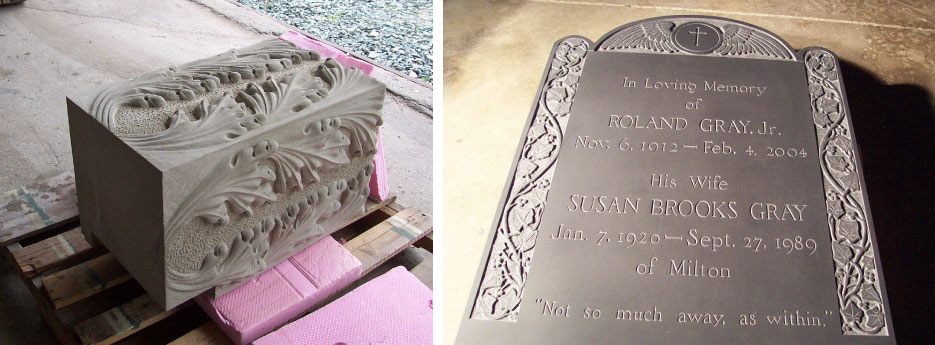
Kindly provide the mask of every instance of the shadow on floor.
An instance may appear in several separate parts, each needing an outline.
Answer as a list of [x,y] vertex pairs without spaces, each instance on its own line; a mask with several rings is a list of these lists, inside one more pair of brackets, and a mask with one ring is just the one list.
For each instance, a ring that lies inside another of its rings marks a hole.
[[934,311],[932,293],[935,289],[935,266],[930,248],[935,248],[935,179],[932,161],[935,157],[935,107],[932,103],[932,96],[924,88],[913,85],[886,85],[867,71],[853,64],[841,61],[842,74],[852,115],[857,140],[861,153],[873,221],[879,243],[880,253],[895,332],[899,343],[926,343],[930,341],[932,320],[925,316]]
[[56,340],[49,329],[44,325],[36,302],[26,286],[22,281],[10,261],[0,254],[0,344],[57,344]]

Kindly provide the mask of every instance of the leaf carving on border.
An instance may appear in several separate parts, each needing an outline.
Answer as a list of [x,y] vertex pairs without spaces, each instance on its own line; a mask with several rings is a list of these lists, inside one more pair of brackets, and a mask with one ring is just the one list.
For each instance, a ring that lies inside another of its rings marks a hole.
[[804,54],[812,109],[819,147],[819,161],[824,179],[828,221],[830,229],[832,257],[834,262],[838,298],[842,324],[842,332],[847,335],[888,335],[881,289],[877,275],[873,247],[867,222],[866,207],[861,191],[856,156],[843,103],[840,80],[838,76],[836,59],[829,52],[819,49],[811,49]]
[[540,95],[537,108],[527,131],[508,196],[500,217],[485,270],[483,274],[470,318],[488,320],[515,321],[519,310],[531,258],[534,252],[542,211],[548,191],[568,115],[589,46],[588,42],[579,38],[568,38],[558,44],[549,67],[548,75]]

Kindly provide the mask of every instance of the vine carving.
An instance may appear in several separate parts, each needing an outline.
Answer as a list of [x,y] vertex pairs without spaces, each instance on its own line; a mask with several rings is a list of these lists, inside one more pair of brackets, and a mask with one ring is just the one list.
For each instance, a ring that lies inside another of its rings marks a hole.
[[559,43],[553,57],[545,84],[539,98],[536,111],[525,137],[507,200],[500,216],[487,262],[470,318],[488,320],[515,321],[519,310],[530,262],[534,251],[542,213],[546,200],[563,136],[589,44],[586,40],[579,38],[568,38]]
[[827,219],[831,237],[831,246],[843,333],[847,335],[888,335],[884,307],[866,210],[866,203],[863,197],[858,173],[856,153],[847,118],[836,59],[832,54],[821,49],[811,49],[804,54],[813,118],[817,134],[820,162],[825,188]]

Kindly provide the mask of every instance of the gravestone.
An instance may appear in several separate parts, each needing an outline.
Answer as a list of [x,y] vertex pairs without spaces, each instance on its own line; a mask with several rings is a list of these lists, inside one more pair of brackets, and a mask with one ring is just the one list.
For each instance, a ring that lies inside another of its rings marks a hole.
[[692,343],[833,343],[862,344],[894,343],[894,332],[858,153],[837,57],[827,49],[811,47],[796,52],[778,36],[749,24],[715,17],[677,16],[650,19],[621,26],[594,42],[576,35],[559,40],[554,46],[514,162],[457,339],[458,344],[492,343],[527,344],[608,343],[647,344]]
[[172,308],[210,289],[215,297],[231,290],[363,215],[369,189],[385,90],[384,85],[360,71],[273,37],[254,45],[177,66],[165,68],[68,99],[69,117],[81,227],[89,239],[102,243],[161,307]]

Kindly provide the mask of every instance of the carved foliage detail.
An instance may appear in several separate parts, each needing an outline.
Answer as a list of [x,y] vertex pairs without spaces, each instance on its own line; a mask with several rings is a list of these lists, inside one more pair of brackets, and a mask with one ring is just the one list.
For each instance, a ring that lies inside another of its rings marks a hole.
[[251,46],[234,50],[208,58],[158,70],[128,81],[114,84],[96,96],[91,106],[91,114],[101,123],[111,131],[115,130],[115,116],[120,106],[141,107],[164,107],[168,102],[193,99],[197,96],[216,89],[222,84],[237,83],[243,80],[255,79],[262,80],[267,73],[279,71],[305,61],[316,61],[320,59],[319,53],[296,48],[294,44],[272,38]]
[[596,50],[615,51],[630,51],[637,52],[686,54],[674,42],[673,34],[677,26],[676,22],[700,21],[717,26],[722,33],[723,39],[718,47],[708,54],[725,56],[766,58],[784,60],[795,60],[795,55],[789,47],[771,34],[759,29],[740,23],[700,18],[660,18],[660,19],[628,25],[619,29],[612,35],[600,43]]
[[328,234],[324,223],[333,218],[350,219],[363,212],[369,191],[368,183],[373,170],[372,164],[359,172],[357,176],[348,180],[338,180],[322,186],[313,192],[288,206],[280,215],[269,216],[262,219],[252,228],[246,228],[230,243],[219,243],[213,251],[206,254],[199,269],[192,272],[179,272],[172,269],[168,270],[168,285],[171,290],[185,292],[199,292],[214,286],[238,285],[251,279],[269,267],[283,261],[300,249],[308,246]]
[[373,154],[375,150],[375,128],[382,124],[381,113],[384,87],[373,79],[365,76],[357,69],[341,67],[336,61],[328,59],[312,73],[301,71],[275,79],[270,77],[260,83],[252,82],[242,91],[234,95],[229,92],[213,102],[203,101],[193,112],[194,120],[189,120],[181,110],[170,116],[166,131],[149,134],[120,136],[129,145],[140,151],[159,154],[148,155],[148,159],[170,162],[208,152],[218,145],[225,144],[270,122],[300,117],[340,116],[342,129],[350,138],[348,153],[354,156]]
[[885,312],[878,277],[874,252],[869,231],[869,220],[866,215],[866,206],[861,189],[853,141],[847,120],[841,92],[841,84],[835,58],[827,51],[816,49],[806,52],[805,59],[813,118],[817,132],[820,162],[825,186],[828,223],[831,235],[831,245],[843,332],[847,335],[888,335],[888,330],[885,321]]
[[254,207],[277,200],[277,193],[301,190],[308,184],[320,181],[319,172],[337,168],[350,162],[346,153],[351,143],[340,127],[342,120],[335,118],[311,121],[300,134],[286,137],[282,143],[276,140],[263,140],[234,154],[229,161],[222,162],[186,197],[171,218],[168,226],[166,238],[171,242],[186,223],[196,216],[207,222],[218,225],[228,225],[231,215],[252,215]]
[[346,69],[330,58],[317,68],[314,76],[303,71],[277,79],[270,78],[261,84],[253,83],[237,96],[225,95],[215,103],[204,103],[194,112],[199,118],[195,121],[180,120],[181,116],[173,117],[168,130],[150,135],[124,137],[134,148],[166,151],[153,159],[162,159],[195,154],[208,146],[239,137],[245,132],[274,119],[291,118],[312,118],[306,124],[298,123],[302,133],[289,135],[279,140],[265,140],[234,155],[228,164],[221,164],[184,200],[170,220],[167,237],[170,241],[192,217],[202,217],[206,222],[224,225],[228,223],[230,214],[252,214],[252,208],[263,203],[277,200],[275,194],[303,188],[311,183],[320,181],[320,172],[334,169],[349,163],[351,157],[374,154],[377,128],[382,122],[381,114],[384,86],[356,69]]
[[471,315],[475,319],[515,321],[519,310],[530,262],[534,251],[541,217],[570,110],[589,45],[584,39],[570,38],[561,42],[556,49],[532,122],[526,134],[509,193],[496,228],[492,245]]
[[[238,152],[228,161],[223,161],[182,203],[167,225],[167,242],[171,245],[185,225],[196,216],[215,225],[228,225],[232,215],[252,215],[254,208],[277,199],[279,193],[303,190],[312,182],[321,182],[319,172],[349,164],[347,153],[350,143],[339,118],[326,118],[309,122],[298,135],[288,137],[281,143],[275,140],[262,140]],[[334,181],[311,193],[305,200],[289,206],[280,217],[267,217],[252,229],[243,230],[240,237],[230,244],[219,244],[212,253],[207,253],[199,270],[183,273],[169,267],[167,281],[171,290],[187,292],[196,292],[220,285],[238,284],[251,278],[267,268],[267,263],[275,264],[325,235],[322,223],[333,217],[348,219],[363,212],[363,207],[369,193],[369,181],[373,168],[372,164],[359,172],[358,176],[347,181]]]

